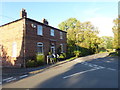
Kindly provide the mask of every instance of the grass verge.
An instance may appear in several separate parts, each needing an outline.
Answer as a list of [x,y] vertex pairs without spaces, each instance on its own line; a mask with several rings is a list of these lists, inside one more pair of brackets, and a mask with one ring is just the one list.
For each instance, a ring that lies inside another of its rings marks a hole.
[[65,60],[65,61],[69,61],[75,59],[76,59],[76,57],[72,57],[70,58]]
[[108,56],[110,57],[117,56],[118,56],[118,52],[111,52]]

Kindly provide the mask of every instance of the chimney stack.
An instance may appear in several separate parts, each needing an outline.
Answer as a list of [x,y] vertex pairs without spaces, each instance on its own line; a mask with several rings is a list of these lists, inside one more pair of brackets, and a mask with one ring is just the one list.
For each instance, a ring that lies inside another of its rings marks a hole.
[[20,18],[26,17],[27,19],[27,13],[25,9],[23,7],[22,10],[20,12]]
[[42,23],[43,23],[47,25],[48,25],[48,21],[44,18],[42,19]]

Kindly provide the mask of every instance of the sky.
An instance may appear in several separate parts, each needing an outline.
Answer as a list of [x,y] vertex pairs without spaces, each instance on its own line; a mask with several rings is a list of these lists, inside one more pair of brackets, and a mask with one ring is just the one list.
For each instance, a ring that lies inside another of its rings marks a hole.
[[98,2],[99,1],[90,1],[92,0],[86,1],[79,1],[73,2],[68,1],[64,2],[54,2],[56,1],[48,2],[49,1],[44,2],[36,1],[32,0],[32,2],[24,2],[18,1],[20,2],[10,1],[6,1],[2,0],[4,1],[0,2],[0,19],[3,19],[1,20],[0,21],[0,25],[2,25],[4,24],[20,18],[20,10],[23,8],[25,8],[27,12],[27,17],[41,22],[42,18],[46,18],[48,21],[50,26],[52,26],[58,28],[58,24],[59,24],[64,21],[72,17],[77,19],[81,22],[84,22],[89,21],[96,27],[98,27],[99,32],[100,30],[99,36],[113,36],[112,28],[114,24],[113,25],[113,21],[118,15],[118,1],[114,0],[110,1],[112,2],[106,1],[107,2],[102,1],[102,0]]

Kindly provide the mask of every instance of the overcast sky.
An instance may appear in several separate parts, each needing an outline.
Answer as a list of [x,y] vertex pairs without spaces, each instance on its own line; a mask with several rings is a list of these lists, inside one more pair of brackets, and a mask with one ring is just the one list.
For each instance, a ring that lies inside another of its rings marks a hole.
[[33,1],[31,2],[16,2],[12,1],[8,2],[4,2],[4,0],[0,4],[0,9],[1,13],[0,14],[0,18],[2,17],[2,21],[0,20],[0,25],[2,25],[9,22],[20,18],[20,10],[23,8],[25,8],[27,12],[29,18],[34,19],[41,22],[42,18],[46,18],[51,26],[57,27],[59,23],[60,23],[65,20],[72,17],[76,18],[82,22],[89,21],[91,21],[92,22],[94,26],[98,27],[98,28],[100,32],[99,36],[113,36],[112,30],[113,22],[114,19],[117,18],[118,14],[118,2],[117,0],[113,0],[109,2],[110,1],[101,1],[91,0],[83,1],[83,0],[79,2],[66,2],[48,2],[48,0],[45,2],[39,2],[31,0]]

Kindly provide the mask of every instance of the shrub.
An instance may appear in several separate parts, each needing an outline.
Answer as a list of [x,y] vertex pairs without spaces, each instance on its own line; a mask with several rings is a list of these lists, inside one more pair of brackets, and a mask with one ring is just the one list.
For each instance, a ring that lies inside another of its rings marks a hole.
[[66,58],[66,53],[63,53],[64,58]]
[[38,54],[36,56],[37,65],[40,66],[38,65],[43,65],[44,63],[44,55]]
[[52,55],[52,53],[50,52],[48,52],[48,55]]
[[63,54],[60,54],[59,58],[64,58]]
[[76,49],[75,45],[68,45],[67,50],[66,57],[73,57],[74,56],[74,52],[72,52],[76,50]]
[[66,53],[61,53],[63,54],[60,54],[59,58],[66,58]]
[[81,53],[81,52],[77,50],[78,51],[74,51],[74,53],[75,57],[79,57]]
[[35,60],[28,60],[26,63],[26,67],[35,67],[36,65],[36,64]]

